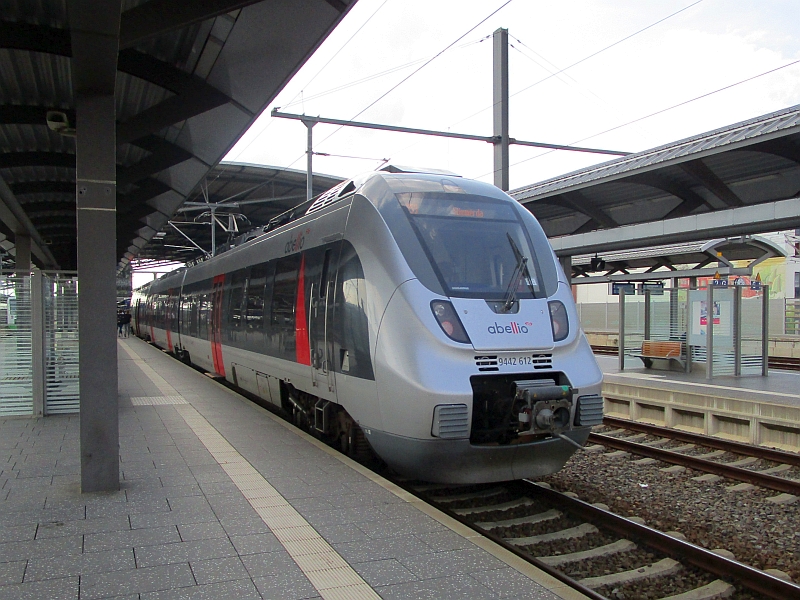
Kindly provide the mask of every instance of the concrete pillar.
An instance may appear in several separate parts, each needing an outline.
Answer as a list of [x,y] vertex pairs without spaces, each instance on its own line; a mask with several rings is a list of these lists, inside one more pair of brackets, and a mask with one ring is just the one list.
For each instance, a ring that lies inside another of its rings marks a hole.
[[76,172],[79,293],[79,309],[81,488],[83,492],[110,491],[119,489],[119,439],[116,317],[116,142],[115,86],[117,57],[119,49],[120,0],[110,0],[100,3],[89,0],[68,0],[72,46],[72,73],[77,125],[76,152]]
[[510,163],[509,146],[509,82],[508,59],[508,30],[501,28],[494,32],[493,39],[493,135],[497,140],[494,144],[494,185],[507,192],[510,186],[509,167]]
[[77,142],[77,208],[79,293],[81,469],[82,491],[87,492],[119,489],[119,456],[117,347],[116,326],[116,173],[115,112],[114,95],[104,96],[77,96],[78,137]]
[[17,233],[15,236],[15,249],[16,253],[15,258],[15,269],[18,274],[26,274],[31,272],[31,237],[26,233]]

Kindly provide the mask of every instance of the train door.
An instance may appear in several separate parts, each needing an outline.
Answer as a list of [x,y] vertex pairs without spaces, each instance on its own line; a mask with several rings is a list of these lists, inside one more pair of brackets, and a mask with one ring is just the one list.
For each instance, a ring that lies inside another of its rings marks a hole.
[[309,337],[313,385],[329,392],[336,392],[335,383],[332,328],[334,289],[334,252],[332,248],[327,248],[324,253],[320,275],[317,281],[312,282],[310,294]]
[[212,288],[211,301],[212,305],[211,318],[209,323],[213,362],[215,371],[218,375],[225,376],[225,369],[222,352],[222,332],[221,330],[223,318],[223,290],[225,275],[221,274],[214,277],[212,283]]
[[174,289],[169,289],[165,309],[165,327],[167,346],[167,350],[170,352],[174,352],[172,333],[173,327],[175,327],[177,323],[177,316],[175,310],[179,293]]
[[141,337],[140,329],[141,319],[141,311],[140,313],[141,300],[137,298],[134,303],[132,312],[133,316],[132,324],[134,336]]

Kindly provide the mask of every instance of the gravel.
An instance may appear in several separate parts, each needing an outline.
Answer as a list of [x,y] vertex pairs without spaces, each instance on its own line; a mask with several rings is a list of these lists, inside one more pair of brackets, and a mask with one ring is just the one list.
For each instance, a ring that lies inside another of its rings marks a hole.
[[[788,573],[796,583],[800,580],[800,500],[790,504],[773,504],[765,500],[779,493],[761,488],[735,492],[726,490],[739,482],[722,479],[715,482],[698,482],[691,478],[704,474],[690,469],[677,473],[665,473],[659,469],[670,466],[659,462],[649,465],[632,464],[638,457],[607,459],[600,453],[577,452],[560,472],[541,479],[559,491],[575,491],[580,499],[592,503],[602,502],[608,505],[611,511],[626,517],[639,516],[649,525],[662,531],[680,531],[691,542],[710,549],[722,548],[731,551],[736,559],[761,569],[774,568]],[[635,594],[624,597],[636,598]]]

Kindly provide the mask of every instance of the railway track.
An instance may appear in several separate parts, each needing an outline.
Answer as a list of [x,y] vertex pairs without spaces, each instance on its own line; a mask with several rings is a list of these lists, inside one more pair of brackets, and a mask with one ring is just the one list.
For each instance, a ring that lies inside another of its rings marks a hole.
[[593,599],[615,598],[688,599],[699,600],[724,597],[789,599],[800,598],[800,587],[757,569],[685,541],[675,534],[669,535],[612,513],[606,506],[588,504],[571,495],[555,491],[545,484],[521,481],[504,484],[465,487],[426,485],[405,485],[407,489],[451,516]]
[[[615,428],[620,432],[629,431],[634,434],[626,439],[615,435],[595,433],[590,434],[589,441],[606,447],[735,480],[800,497],[800,454],[756,446],[639,423],[606,417],[603,425]],[[660,447],[671,441],[684,442],[682,446],[672,449]],[[767,466],[763,469],[755,470],[765,462]]]
[[[796,358],[786,357],[768,356],[768,367],[774,369],[787,370],[791,370],[795,371],[800,370],[800,359]],[[618,355],[618,347],[614,346],[606,346],[592,345],[591,347],[594,353],[600,355]]]

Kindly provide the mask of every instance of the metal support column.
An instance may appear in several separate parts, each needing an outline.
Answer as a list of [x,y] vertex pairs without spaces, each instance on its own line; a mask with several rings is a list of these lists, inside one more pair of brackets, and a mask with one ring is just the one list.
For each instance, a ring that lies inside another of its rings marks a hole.
[[645,310],[644,319],[644,339],[648,340],[651,339],[651,293],[649,290],[645,290],[644,312]]
[[713,292],[714,288],[710,281],[707,289],[707,293],[706,344],[706,379],[713,379],[713,355],[714,351],[713,344],[713,335],[714,327],[713,328],[714,315]]
[[742,342],[741,326],[742,304],[742,287],[738,285],[734,285],[733,318],[733,334],[734,356],[734,376],[741,376]]
[[313,172],[312,168],[313,158],[313,128],[315,123],[310,121],[303,121],[307,128],[307,171],[306,194],[306,199],[310,201],[313,196]]
[[624,286],[620,286],[619,295],[619,335],[618,348],[619,368],[621,372],[625,367],[625,291]]
[[116,318],[116,135],[115,87],[120,26],[121,0],[107,0],[101,4],[91,0],[68,0],[72,54],[71,68],[76,109],[77,134],[76,143],[76,167],[79,292],[79,335],[81,488],[83,492],[119,490],[119,440]]
[[768,376],[768,364],[769,342],[769,285],[763,285],[762,300],[762,376]]
[[509,169],[509,85],[508,58],[508,30],[501,28],[494,32],[493,37],[493,134],[495,139],[494,146],[494,185],[504,191],[508,191],[510,186]]
[[45,356],[46,350],[45,327],[45,308],[43,288],[45,279],[39,269],[34,269],[31,278],[31,316],[32,356],[32,383],[33,405],[33,417],[43,417],[46,404],[46,383]]
[[31,238],[27,233],[17,232],[15,236],[15,269],[18,275],[25,275],[31,272]]
[[572,256],[562,256],[558,258],[559,262],[563,270],[566,277],[566,281],[572,286]]

